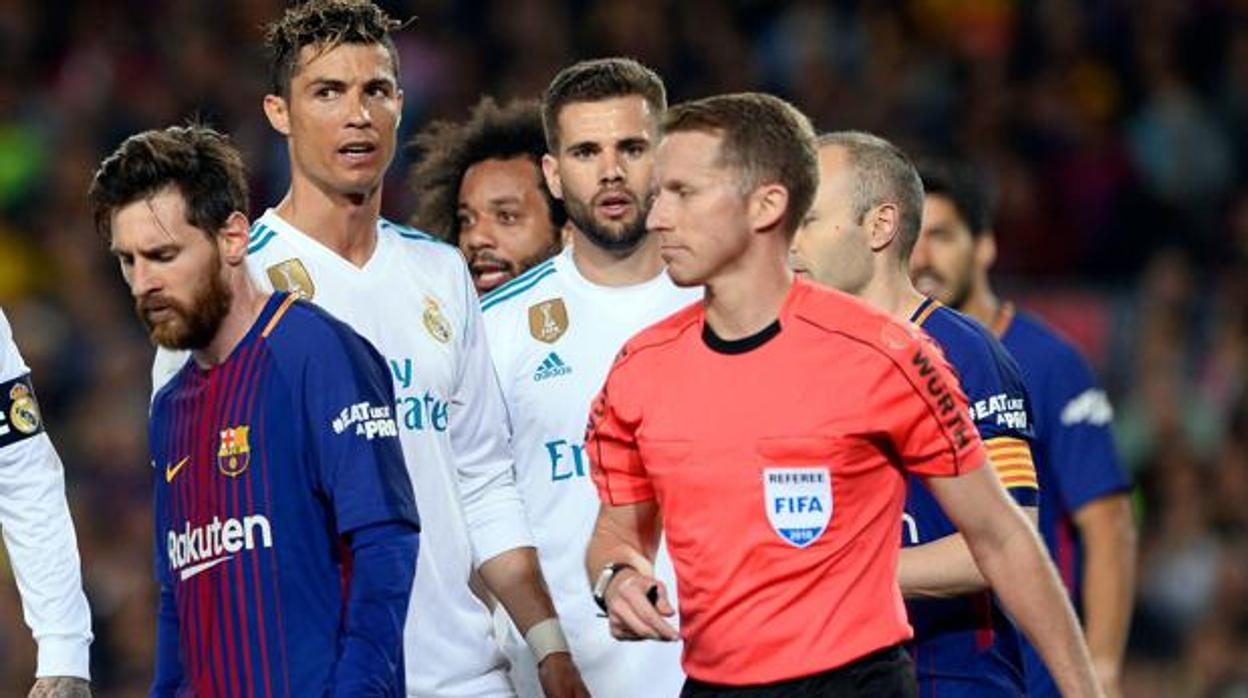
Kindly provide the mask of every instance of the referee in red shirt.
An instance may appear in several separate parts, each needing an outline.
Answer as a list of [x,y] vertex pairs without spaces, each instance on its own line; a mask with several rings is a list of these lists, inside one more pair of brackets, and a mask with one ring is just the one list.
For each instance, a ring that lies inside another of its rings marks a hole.
[[785,263],[791,237],[811,203],[818,181],[813,132],[807,119],[786,102],[760,93],[711,97],[669,109],[655,167],[657,198],[648,219],[676,284],[705,287],[705,299],[636,335],[621,351],[592,410],[587,445],[602,505],[586,561],[595,596],[608,612],[610,630],[618,639],[676,639],[668,590],[653,577],[651,563],[662,528],[677,574],[688,696],[912,696],[916,690],[908,655],[898,646],[912,636],[896,580],[906,476],[920,475],[965,536],[976,560],[1010,612],[1040,649],[1066,696],[1098,696],[1085,645],[1068,602],[1037,536],[993,475],[954,374],[925,335],[845,294],[794,279]]

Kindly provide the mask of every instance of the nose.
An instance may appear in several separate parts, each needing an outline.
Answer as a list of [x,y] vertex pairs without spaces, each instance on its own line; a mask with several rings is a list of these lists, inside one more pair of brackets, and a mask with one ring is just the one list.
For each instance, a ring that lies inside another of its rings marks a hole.
[[479,220],[468,226],[462,227],[460,233],[460,247],[467,252],[474,252],[484,249],[497,247],[497,236],[493,225],[486,220]]
[[371,125],[371,120],[369,96],[362,90],[353,90],[348,116],[348,125],[362,128]]
[[647,231],[669,231],[672,227],[671,220],[670,205],[667,197],[661,191],[655,198],[652,205],[646,220]]
[[599,165],[600,169],[599,176],[600,183],[605,185],[618,183],[624,181],[624,160],[614,149],[608,148],[603,151],[603,154],[599,161]]
[[160,281],[158,276],[144,259],[138,257],[126,275],[133,298],[141,298],[160,289]]
[[926,240],[926,236],[920,232],[912,249],[909,261],[909,269],[912,273],[916,270],[921,269],[928,266],[929,261],[928,244]]

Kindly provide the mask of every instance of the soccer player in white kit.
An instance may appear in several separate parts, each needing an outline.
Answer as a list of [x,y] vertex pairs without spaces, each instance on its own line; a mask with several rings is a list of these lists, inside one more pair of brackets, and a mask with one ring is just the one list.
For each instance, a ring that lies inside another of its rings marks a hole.
[[29,370],[19,353],[6,317],[0,309],[0,526],[21,597],[24,617],[38,645],[36,680],[29,694],[32,698],[75,698],[89,695],[89,646],[92,640],[89,608],[82,587],[76,537],[64,493],[64,473],[62,464],[47,434],[37,403]]
[[[647,235],[645,228],[653,153],[667,97],[659,76],[633,60],[614,58],[577,63],[556,75],[543,97],[543,115],[548,151],[542,163],[549,188],[562,201],[575,228],[572,243],[561,253],[481,298],[489,344],[508,408],[517,477],[542,563],[576,663],[594,697],[677,696],[684,681],[678,643],[627,643],[613,639],[584,579],[584,554],[600,507],[583,442],[591,401],[599,390],[617,352],[634,333],[700,298],[700,289],[677,289],[665,272],[656,237]],[[523,695],[536,695],[532,665],[514,627],[503,645],[513,663],[513,679]],[[659,576],[671,589],[675,579],[665,555],[661,558]]]
[[271,125],[288,140],[292,185],[285,198],[256,221],[248,250],[250,271],[262,287],[303,293],[371,341],[385,357],[393,373],[400,438],[423,522],[422,542],[405,634],[405,661],[408,696],[514,696],[486,603],[468,586],[473,570],[519,626],[529,632],[533,654],[541,656],[541,687],[551,696],[586,696],[544,584],[514,478],[501,395],[489,361],[477,298],[464,261],[455,248],[380,217],[382,179],[393,157],[403,97],[397,81],[398,56],[387,33],[400,25],[367,0],[314,0],[290,9],[266,33],[275,79],[263,107]]

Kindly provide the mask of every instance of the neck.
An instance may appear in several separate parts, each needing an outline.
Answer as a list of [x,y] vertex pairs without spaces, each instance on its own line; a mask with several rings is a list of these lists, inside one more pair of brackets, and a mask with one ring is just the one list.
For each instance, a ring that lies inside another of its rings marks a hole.
[[660,255],[657,235],[646,235],[635,248],[623,254],[603,249],[592,242],[578,229],[573,229],[572,258],[579,273],[590,282],[603,286],[628,286],[643,283],[652,279],[662,271],[663,263]]
[[792,286],[793,276],[787,265],[783,254],[777,254],[753,264],[742,263],[720,273],[706,283],[704,304],[707,322],[716,335],[725,340],[736,340],[754,335],[777,320],[786,297]]
[[986,327],[990,327],[1000,308],[1001,302],[996,296],[985,278],[976,279],[966,300],[958,310],[973,317]]
[[915,310],[926,298],[916,290],[903,265],[884,256],[877,256],[874,274],[868,284],[855,295],[872,306],[884,311],[897,320],[907,322]]
[[214,337],[206,347],[192,351],[192,357],[200,368],[210,368],[224,362],[255,323],[269,297],[268,293],[262,293],[243,271],[241,280],[235,283],[230,308],[221,323]]
[[291,189],[276,208],[278,215],[298,229],[332,250],[356,266],[363,266],[371,257],[376,246],[376,225],[380,217],[381,187],[362,197],[346,196],[327,192],[297,174],[292,179]]

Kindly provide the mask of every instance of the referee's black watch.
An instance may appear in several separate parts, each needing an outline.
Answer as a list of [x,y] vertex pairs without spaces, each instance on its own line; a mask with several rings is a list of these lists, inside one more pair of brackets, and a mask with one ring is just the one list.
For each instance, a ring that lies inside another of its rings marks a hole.
[[610,584],[613,580],[616,574],[625,569],[635,569],[632,565],[620,562],[613,562],[607,564],[600,573],[595,582],[592,588],[592,593],[594,601],[604,613],[607,612],[606,592]]

